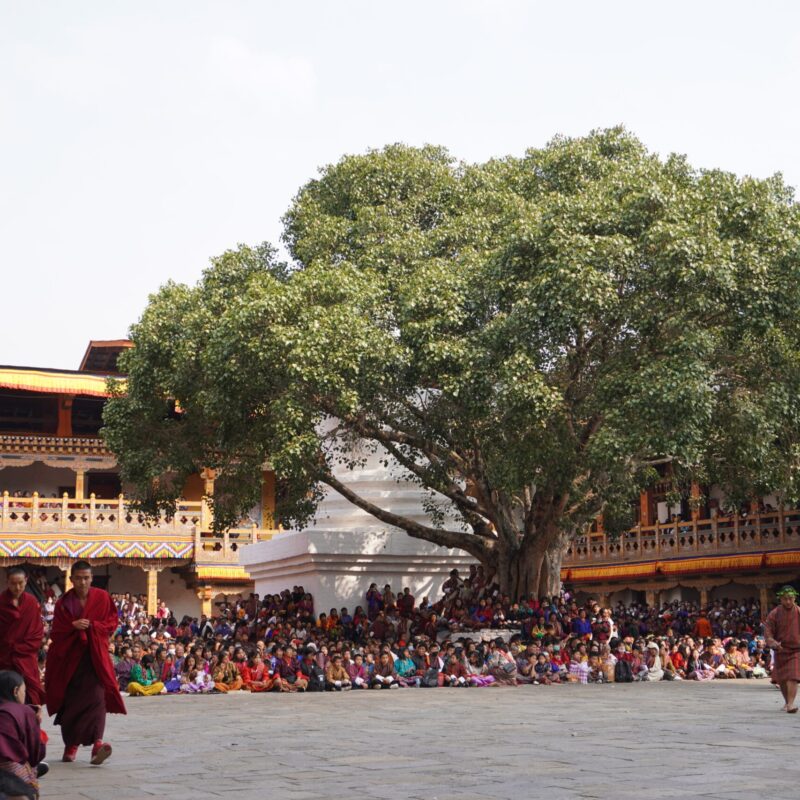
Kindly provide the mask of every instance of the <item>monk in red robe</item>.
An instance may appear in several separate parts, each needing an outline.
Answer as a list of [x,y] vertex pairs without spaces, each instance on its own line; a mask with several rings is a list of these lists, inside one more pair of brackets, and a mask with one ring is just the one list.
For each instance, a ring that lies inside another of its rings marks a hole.
[[80,745],[92,745],[91,764],[99,765],[111,755],[112,747],[103,741],[106,713],[126,713],[108,650],[109,639],[114,633],[118,623],[117,610],[109,594],[101,589],[91,587],[92,574],[89,562],[74,562],[71,571],[72,588],[57,601],[51,632],[51,644],[47,654],[45,678],[48,714],[56,714],[55,723],[60,725],[65,748],[62,761],[74,762]]
[[40,605],[33,595],[25,591],[27,584],[27,575],[23,567],[11,567],[7,574],[7,589],[0,594],[0,670],[12,670],[20,674],[24,679],[28,704],[42,706],[44,702],[44,693],[40,679],[38,659],[44,633]]
[[780,687],[785,703],[783,710],[789,713],[795,713],[799,710],[795,703],[800,673],[800,610],[796,603],[798,592],[791,586],[784,586],[778,593],[780,604],[768,615],[765,626],[765,644],[774,651],[774,664],[772,672],[772,680]]

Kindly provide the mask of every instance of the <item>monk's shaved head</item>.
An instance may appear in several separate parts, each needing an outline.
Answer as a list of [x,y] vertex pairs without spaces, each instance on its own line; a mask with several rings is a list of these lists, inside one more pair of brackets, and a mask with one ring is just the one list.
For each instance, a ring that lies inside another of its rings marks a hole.
[[27,582],[27,572],[21,567],[17,566],[13,566],[7,570],[7,588],[13,598],[19,599],[25,590]]
[[86,561],[78,561],[72,564],[70,574],[70,578],[75,592],[80,599],[84,600],[88,597],[88,593],[92,583],[92,572],[91,565]]

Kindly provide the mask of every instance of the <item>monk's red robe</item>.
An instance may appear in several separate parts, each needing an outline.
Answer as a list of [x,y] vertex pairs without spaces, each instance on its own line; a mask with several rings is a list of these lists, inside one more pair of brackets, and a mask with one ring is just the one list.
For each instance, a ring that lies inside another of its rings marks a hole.
[[20,598],[18,607],[14,605],[9,591],[5,590],[0,595],[0,669],[17,671],[25,681],[28,703],[41,706],[44,702],[44,693],[40,679],[38,657],[44,633],[40,606],[35,597],[25,591]]
[[[102,696],[104,700],[103,717],[105,712],[126,714],[126,710],[120,693],[108,647],[109,640],[115,631],[118,623],[117,610],[109,594],[101,589],[91,587],[85,605],[81,607],[73,588],[57,600],[51,631],[51,644],[48,650],[45,674],[47,708],[50,715],[61,713],[72,701],[79,702],[81,698],[72,698],[68,688],[79,667],[85,665],[93,676],[92,680],[102,686]],[[82,618],[90,620],[91,626],[85,631],[75,629],[71,623]]]

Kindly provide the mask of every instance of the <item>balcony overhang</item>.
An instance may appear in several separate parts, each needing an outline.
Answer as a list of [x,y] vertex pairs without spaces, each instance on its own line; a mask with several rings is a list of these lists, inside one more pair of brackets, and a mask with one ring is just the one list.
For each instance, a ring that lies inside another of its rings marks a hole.
[[800,566],[800,550],[778,552],[766,552],[714,557],[701,556],[689,558],[589,567],[570,567],[562,569],[562,580],[577,585],[593,582],[619,581],[649,579],[685,577],[695,577],[701,575],[736,573],[759,573],[775,569]]
[[21,536],[14,533],[4,533],[0,539],[0,560],[4,563],[45,559],[52,560],[90,560],[95,563],[99,559],[110,559],[172,561],[172,566],[190,562],[194,554],[194,542],[192,536],[147,536],[142,534],[128,535],[120,534],[110,538],[99,537],[95,534],[87,535],[72,534],[62,535],[47,533],[42,534],[30,533]]
[[59,395],[86,396],[106,398],[111,396],[107,383],[109,375],[57,370],[39,369],[27,367],[0,366],[0,388]]

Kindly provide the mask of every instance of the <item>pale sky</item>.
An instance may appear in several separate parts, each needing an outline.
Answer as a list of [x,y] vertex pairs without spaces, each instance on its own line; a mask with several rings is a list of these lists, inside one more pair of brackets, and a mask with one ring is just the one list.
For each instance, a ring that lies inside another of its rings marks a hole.
[[76,368],[89,339],[123,338],[153,292],[168,279],[194,283],[211,256],[242,243],[279,242],[281,217],[297,190],[324,164],[392,142],[443,144],[457,157],[472,162],[544,145],[554,134],[583,135],[592,129],[623,123],[654,151],[686,153],[693,164],[763,177],[780,170],[791,185],[800,186],[800,2],[540,2],[517,0],[267,2],[222,1],[0,0],[0,364]]

